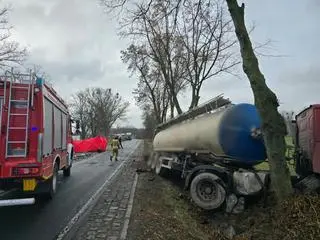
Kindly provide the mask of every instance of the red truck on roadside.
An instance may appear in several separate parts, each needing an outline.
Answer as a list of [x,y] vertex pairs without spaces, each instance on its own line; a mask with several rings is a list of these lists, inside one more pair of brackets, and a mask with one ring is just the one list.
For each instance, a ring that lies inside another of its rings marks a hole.
[[51,86],[42,79],[37,77],[33,73],[23,74],[15,74],[6,71],[6,75],[0,78],[0,185],[0,189],[5,190],[17,189],[25,193],[29,193],[34,196],[43,196],[46,198],[52,198],[56,192],[58,171],[62,169],[64,177],[70,176],[73,157],[73,152],[71,120],[67,105]]
[[320,104],[314,104],[304,109],[304,110],[297,114],[295,119],[293,122],[295,126],[295,132],[296,156],[296,172],[302,176],[306,176],[313,173],[320,176]]

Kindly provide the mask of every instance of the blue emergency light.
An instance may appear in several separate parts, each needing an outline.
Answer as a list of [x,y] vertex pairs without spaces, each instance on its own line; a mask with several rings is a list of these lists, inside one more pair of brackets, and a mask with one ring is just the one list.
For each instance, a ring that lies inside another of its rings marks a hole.
[[36,85],[40,87],[44,84],[44,79],[40,77],[36,77]]

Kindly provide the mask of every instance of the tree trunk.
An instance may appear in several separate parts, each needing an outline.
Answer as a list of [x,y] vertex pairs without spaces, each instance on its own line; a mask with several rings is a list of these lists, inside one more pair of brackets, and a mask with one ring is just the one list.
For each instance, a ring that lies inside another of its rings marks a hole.
[[87,136],[86,126],[83,124],[81,125],[80,138],[81,140],[85,139]]
[[276,193],[277,198],[279,201],[283,200],[292,194],[293,192],[289,171],[286,163],[285,156],[286,145],[285,143],[286,127],[283,119],[277,109],[279,105],[276,95],[270,90],[266,84],[265,79],[259,68],[258,60],[255,55],[252,46],[244,21],[244,4],[238,7],[237,0],[226,0],[235,27],[235,31],[240,44],[240,49],[243,62],[243,69],[249,79],[254,96],[256,106],[260,114],[262,121],[262,130],[267,151],[268,159],[270,164],[270,168],[272,185]]
[[174,106],[173,97],[170,97],[170,117],[171,119],[174,118]]
[[195,88],[196,87],[192,86],[192,91],[191,102],[189,108],[190,111],[194,106],[195,97],[196,93]]
[[195,98],[194,107],[197,107],[199,103],[200,98],[200,94],[201,84],[196,90]]
[[182,114],[182,110],[179,103],[178,99],[176,95],[173,95],[172,99],[173,97],[173,102],[178,114]]

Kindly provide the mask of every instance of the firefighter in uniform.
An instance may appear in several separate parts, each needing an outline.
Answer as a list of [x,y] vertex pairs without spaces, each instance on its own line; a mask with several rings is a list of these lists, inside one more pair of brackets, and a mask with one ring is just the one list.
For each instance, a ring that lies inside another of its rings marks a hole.
[[110,160],[111,162],[113,157],[114,157],[116,162],[119,159],[117,158],[118,156],[119,143],[118,136],[116,136],[112,139],[111,143],[112,153],[112,155],[110,155]]

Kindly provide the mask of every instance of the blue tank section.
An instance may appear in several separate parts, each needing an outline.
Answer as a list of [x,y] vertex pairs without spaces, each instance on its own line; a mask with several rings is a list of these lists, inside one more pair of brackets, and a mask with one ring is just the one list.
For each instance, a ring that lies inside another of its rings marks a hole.
[[266,159],[266,152],[264,143],[262,139],[256,139],[251,136],[251,130],[253,127],[260,128],[261,126],[261,122],[259,114],[255,106],[251,104],[237,104],[227,110],[222,119],[219,128],[219,141],[225,154],[237,160],[243,164],[250,165],[254,165],[260,163]]

